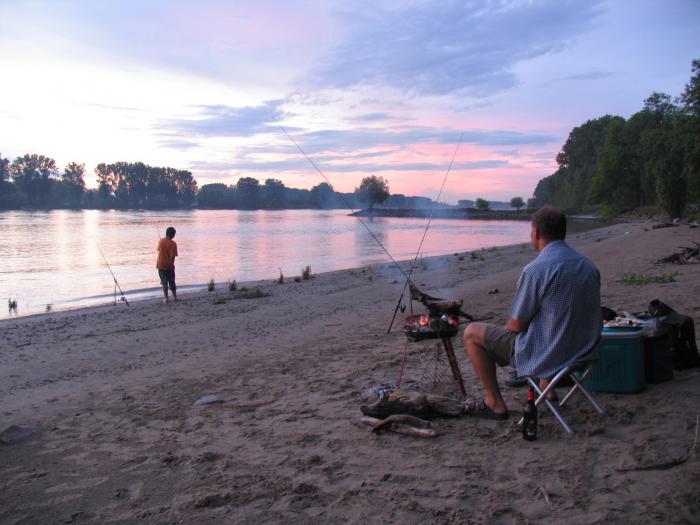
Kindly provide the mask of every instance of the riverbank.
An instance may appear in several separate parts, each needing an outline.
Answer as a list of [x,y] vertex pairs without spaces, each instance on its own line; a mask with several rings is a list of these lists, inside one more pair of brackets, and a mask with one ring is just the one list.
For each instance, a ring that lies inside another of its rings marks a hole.
[[351,213],[350,216],[369,217],[373,218],[380,217],[411,218],[426,218],[431,217],[445,219],[480,220],[507,220],[530,221],[535,210],[480,210],[471,208],[368,208]]
[[[248,292],[197,292],[169,306],[150,300],[0,321],[3,337],[0,346],[0,432],[12,425],[37,428],[41,435],[24,443],[0,446],[0,522],[203,523],[345,523],[349,522],[494,523],[569,521],[575,523],[692,522],[700,511],[696,490],[700,477],[697,454],[669,468],[662,465],[687,454],[693,444],[700,401],[700,369],[677,371],[673,381],[649,386],[636,395],[598,394],[609,416],[601,417],[579,399],[564,410],[576,433],[569,437],[543,409],[537,442],[525,445],[515,422],[524,398],[523,389],[504,390],[513,417],[505,423],[461,418],[434,421],[442,435],[431,441],[389,433],[376,435],[358,423],[363,389],[397,380],[404,339],[399,327],[385,333],[404,280],[396,269],[384,264],[316,275],[311,280],[273,285],[270,280],[247,284]],[[657,265],[654,261],[700,239],[700,230],[685,226],[655,230],[648,224],[620,224],[572,236],[571,244],[595,261],[601,271],[604,304],[616,310],[641,311],[655,297],[698,320],[700,265]],[[464,311],[503,323],[520,269],[535,256],[527,243],[507,247],[423,258],[413,276],[417,285],[432,295],[464,299]],[[405,378],[419,382],[433,353],[434,342],[411,343]],[[623,274],[658,275],[679,272],[673,282],[631,286],[618,281]],[[480,388],[457,338],[457,354],[470,395],[480,395]],[[222,402],[198,407],[194,402],[206,395],[217,395]]]

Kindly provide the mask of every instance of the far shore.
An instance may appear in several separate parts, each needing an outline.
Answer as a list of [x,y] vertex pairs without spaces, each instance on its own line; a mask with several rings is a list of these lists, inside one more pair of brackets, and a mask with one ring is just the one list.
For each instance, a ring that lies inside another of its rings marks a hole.
[[386,217],[409,218],[425,218],[430,217],[448,219],[496,220],[530,220],[535,210],[480,210],[471,208],[368,208],[349,214],[353,216],[366,217]]
[[[404,317],[422,307],[407,300],[390,333],[387,329],[404,284],[401,273],[389,263],[313,275],[311,280],[243,283],[251,293],[221,289],[184,294],[174,305],[152,299],[0,320],[0,433],[15,426],[26,436],[14,444],[0,444],[0,523],[522,523],[564,521],[572,523],[694,523],[699,514],[697,434],[700,417],[700,368],[675,371],[672,381],[648,385],[636,394],[596,393],[608,416],[600,416],[582,397],[574,397],[562,410],[575,432],[568,436],[546,409],[541,409],[537,442],[524,442],[517,423],[527,392],[507,387],[503,393],[512,415],[508,421],[483,421],[466,416],[435,419],[438,438],[424,439],[386,432],[374,433],[360,421],[360,408],[374,387],[395,383],[402,365]],[[687,226],[654,230],[652,222],[620,223],[568,236],[571,245],[595,262],[601,272],[603,304],[619,312],[643,311],[656,298],[696,320],[700,318],[700,264],[662,264],[657,261],[700,239],[700,229]],[[526,238],[519,244],[421,259],[412,276],[417,286],[430,295],[463,301],[464,312],[504,324],[521,268],[536,256]],[[441,373],[445,362],[440,346],[432,340],[408,344],[403,384],[430,388],[435,379],[454,398],[460,397],[450,375]],[[469,397],[481,397],[481,390],[458,335],[453,341]],[[625,274],[674,277],[638,286],[621,279]],[[208,396],[217,396],[212,404],[194,404]],[[498,369],[501,385],[509,370]]]

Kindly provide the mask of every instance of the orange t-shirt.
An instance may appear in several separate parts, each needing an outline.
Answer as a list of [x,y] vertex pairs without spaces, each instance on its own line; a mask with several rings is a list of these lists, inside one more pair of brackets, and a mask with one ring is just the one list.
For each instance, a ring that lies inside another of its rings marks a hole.
[[158,257],[156,266],[158,270],[163,270],[174,269],[174,258],[178,255],[177,244],[173,240],[166,237],[159,240],[158,247]]

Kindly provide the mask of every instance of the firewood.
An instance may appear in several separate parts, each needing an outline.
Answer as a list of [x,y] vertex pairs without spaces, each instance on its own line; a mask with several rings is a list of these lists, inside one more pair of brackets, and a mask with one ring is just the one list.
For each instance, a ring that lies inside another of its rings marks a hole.
[[415,417],[406,415],[392,415],[383,420],[367,416],[361,417],[361,422],[371,426],[373,431],[377,431],[385,429],[394,432],[414,437],[431,438],[437,437],[438,433],[433,429],[429,427],[430,423]]

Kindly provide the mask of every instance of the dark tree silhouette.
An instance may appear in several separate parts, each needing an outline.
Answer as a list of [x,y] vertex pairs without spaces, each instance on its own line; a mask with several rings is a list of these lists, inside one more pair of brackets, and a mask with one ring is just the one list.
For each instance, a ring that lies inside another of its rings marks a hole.
[[389,187],[388,182],[382,177],[373,176],[363,178],[359,186],[355,191],[358,199],[364,204],[368,204],[371,210],[375,204],[379,204],[385,201],[389,195]]

